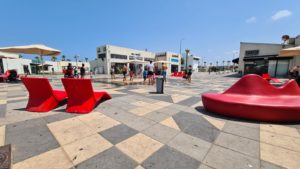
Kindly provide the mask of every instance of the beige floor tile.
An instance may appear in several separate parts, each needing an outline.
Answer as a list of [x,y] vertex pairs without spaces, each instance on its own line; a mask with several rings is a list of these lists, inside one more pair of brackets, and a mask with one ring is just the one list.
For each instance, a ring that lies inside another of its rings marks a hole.
[[129,112],[139,116],[143,116],[153,111],[154,110],[147,108],[143,107],[139,107],[137,108],[131,109]]
[[186,99],[190,97],[190,96],[176,94],[175,95],[171,95],[172,99],[174,103],[177,103]]
[[153,104],[156,105],[161,106],[163,107],[161,108],[166,107],[172,104],[172,103],[161,101],[158,102]]
[[3,146],[5,143],[5,126],[0,126],[0,146]]
[[73,128],[80,125],[83,125],[83,121],[82,123],[77,117],[73,117],[73,118],[66,119],[64,120],[58,121],[51,123],[47,124],[49,125],[47,126],[53,130],[57,131],[64,130],[71,128]]
[[20,97],[8,98],[7,101],[12,101],[19,100],[28,99],[28,96],[22,96],[24,97]]
[[195,108],[198,107],[202,107],[203,105],[202,101],[201,101],[197,103],[191,106],[191,107]]
[[108,89],[105,90],[105,91],[110,94],[127,94],[119,91]]
[[72,167],[73,166],[71,162],[65,153],[62,149],[63,148],[58,148],[53,150],[52,150],[33,157],[18,163],[13,166],[13,169],[68,169]]
[[139,163],[141,163],[159,149],[163,146],[163,144],[143,134],[139,133],[140,134],[135,135],[128,139],[116,145],[116,147],[120,149],[122,152],[126,154]]
[[7,100],[0,100],[0,104],[7,104]]
[[282,135],[275,133],[265,131],[261,130],[260,133],[260,141],[266,143],[271,144],[275,146],[280,146],[280,147],[288,149],[299,152],[300,154],[300,139],[288,136]]
[[136,101],[138,102],[130,103],[136,106],[145,106],[149,104],[149,103],[141,101]]
[[78,119],[84,123],[91,128],[91,129],[97,131],[95,132],[100,132],[110,128],[112,127],[120,124],[121,123],[101,113],[97,112],[93,112],[93,113],[81,116],[78,117]]
[[64,146],[63,147],[63,148],[69,157],[72,161],[74,165],[76,165],[108,149],[113,146],[113,145],[98,134],[94,134],[94,135],[89,136],[82,139],[66,145]]
[[217,119],[206,116],[203,116],[207,121],[220,130],[222,130],[225,124],[225,122]]
[[144,93],[148,93],[148,90],[142,89],[133,89],[135,90],[130,90],[130,91],[142,94]]
[[8,94],[5,92],[0,92],[0,96],[4,96]]
[[77,140],[79,140],[87,136],[95,134],[96,132],[97,131],[93,130],[86,125],[84,124],[80,124],[76,126],[71,128],[67,127],[59,129],[57,126],[60,126],[60,124],[56,126],[47,125],[52,133],[60,144],[60,145],[64,145],[68,144]]
[[293,151],[292,151],[278,147],[263,143],[260,144],[261,153],[260,151],[261,157],[261,159],[278,165],[289,169],[299,169],[300,167],[300,153]]
[[164,125],[169,127],[180,131],[180,129],[172,117],[171,117],[169,118],[168,118],[160,122],[160,124]]
[[300,138],[300,134],[299,133],[295,128],[279,125],[263,124],[260,125],[260,130],[268,131],[271,132],[283,135],[294,137]]

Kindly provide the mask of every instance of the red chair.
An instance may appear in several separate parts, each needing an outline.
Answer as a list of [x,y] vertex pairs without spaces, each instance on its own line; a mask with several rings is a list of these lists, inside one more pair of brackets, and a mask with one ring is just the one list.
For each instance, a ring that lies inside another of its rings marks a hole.
[[206,93],[202,95],[202,99],[204,107],[209,111],[224,115],[226,116],[242,118],[246,119],[263,121],[276,122],[299,122],[300,120],[300,89],[295,81],[291,80],[286,83],[281,87],[274,87],[261,77],[257,75],[247,75],[243,77],[231,87],[222,94],[216,93]]
[[271,81],[276,83],[280,83],[281,81],[279,79],[275,78],[270,78],[272,77],[268,74],[262,74],[262,78],[268,81]]
[[171,76],[175,76],[175,78],[178,74],[178,72],[175,72],[171,74]]
[[9,76],[10,76],[10,72],[8,69],[4,74],[0,75],[0,79],[3,81],[7,81]]
[[47,112],[55,108],[67,98],[66,92],[63,91],[53,90],[47,78],[43,78],[25,77],[20,78],[27,89],[29,93],[29,99],[27,105],[26,110],[32,112]]
[[66,111],[72,113],[80,113],[82,114],[91,112],[97,104],[98,103],[104,100],[107,100],[112,98],[108,93],[104,92],[94,92],[92,86],[91,79],[78,79],[64,78],[62,79],[61,79],[68,96],[68,100],[67,107]]
[[178,77],[182,77],[183,75],[182,71],[181,73],[180,71],[177,75]]

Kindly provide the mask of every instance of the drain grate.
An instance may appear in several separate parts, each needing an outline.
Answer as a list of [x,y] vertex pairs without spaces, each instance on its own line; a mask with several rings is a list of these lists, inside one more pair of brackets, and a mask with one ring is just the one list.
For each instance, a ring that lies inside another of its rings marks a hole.
[[10,144],[5,146],[0,147],[0,169],[11,169],[11,146]]

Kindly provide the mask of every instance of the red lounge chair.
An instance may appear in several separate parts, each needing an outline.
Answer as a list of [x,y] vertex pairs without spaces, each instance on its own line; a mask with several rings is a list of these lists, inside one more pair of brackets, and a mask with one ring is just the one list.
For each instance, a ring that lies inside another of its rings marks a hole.
[[262,78],[268,81],[271,81],[275,83],[280,83],[281,81],[279,79],[275,78],[270,78],[272,77],[268,74],[262,74]]
[[47,78],[43,78],[25,77],[20,78],[27,89],[29,93],[29,99],[27,105],[26,110],[32,112],[47,112],[57,107],[61,102],[65,100],[67,96],[65,92],[63,91],[53,90]]
[[7,81],[9,76],[10,76],[10,72],[8,69],[4,74],[0,75],[0,79],[3,81]]
[[178,74],[178,72],[175,72],[171,74],[171,76],[175,76],[175,78]]
[[237,82],[230,88],[221,94],[213,93],[206,93],[202,95],[202,99],[204,107],[209,111],[228,116],[254,120],[276,122],[285,122],[300,121],[300,89],[295,81],[291,80],[286,83],[281,87],[274,87],[261,77],[257,75],[246,75]]
[[106,100],[111,99],[111,97],[108,93],[104,92],[94,92],[92,86],[91,79],[79,79],[64,78],[62,81],[68,96],[68,100],[67,107],[66,111],[71,113],[88,113],[92,111],[96,105],[96,104],[105,99]]

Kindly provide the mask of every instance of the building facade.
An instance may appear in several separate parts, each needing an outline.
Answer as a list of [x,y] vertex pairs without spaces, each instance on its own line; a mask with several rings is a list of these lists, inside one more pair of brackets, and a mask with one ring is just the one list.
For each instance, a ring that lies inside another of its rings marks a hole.
[[[166,61],[168,68],[168,73],[176,71],[180,71],[180,59],[181,59],[180,55],[175,53],[169,52],[165,52],[157,53],[148,51],[138,50],[110,45],[104,45],[97,48],[97,55],[96,59],[90,62],[91,66],[91,70],[97,74],[109,74],[112,66],[114,66],[116,74],[121,74],[124,64],[131,68],[133,67],[128,65],[132,62],[133,63],[136,74],[141,74],[146,65],[151,61],[155,62],[156,61]],[[157,63],[158,70],[163,64]]]
[[296,56],[283,57],[279,56],[280,51],[283,49],[292,47],[300,45],[300,36],[295,38],[291,38],[287,44],[281,44],[259,43],[253,43],[241,42],[240,45],[239,68],[239,72],[244,75],[247,74],[258,74],[269,73],[273,77],[287,77],[288,75],[289,69],[297,65],[300,65],[300,57]]
[[[188,57],[187,66],[191,65],[193,70],[195,71],[199,70],[198,69],[201,65],[201,58],[200,56],[190,55]],[[186,54],[182,54],[183,62],[181,66],[182,69],[185,69],[186,65]]]
[[[176,53],[170,52],[166,51],[168,52],[164,52],[156,53],[155,60],[156,61],[165,61],[167,65],[168,69],[167,70],[167,74],[172,74],[170,73],[181,71],[181,55]],[[163,65],[159,64],[159,68]]]

